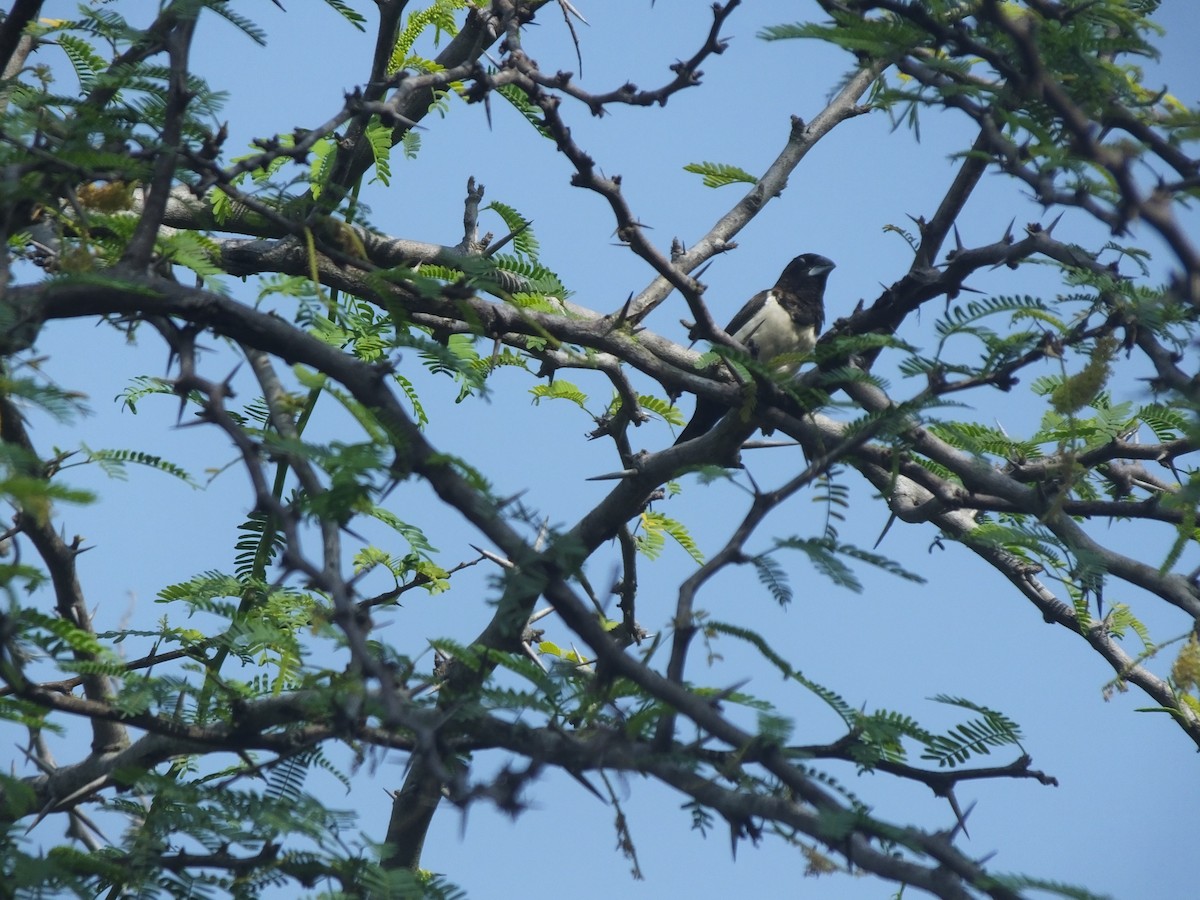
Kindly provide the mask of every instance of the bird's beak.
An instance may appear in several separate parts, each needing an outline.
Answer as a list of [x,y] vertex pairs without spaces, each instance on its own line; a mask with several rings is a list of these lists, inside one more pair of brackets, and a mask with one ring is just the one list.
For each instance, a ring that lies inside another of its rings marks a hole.
[[826,258],[823,261],[812,266],[808,270],[808,275],[815,277],[827,273],[836,268],[836,264]]

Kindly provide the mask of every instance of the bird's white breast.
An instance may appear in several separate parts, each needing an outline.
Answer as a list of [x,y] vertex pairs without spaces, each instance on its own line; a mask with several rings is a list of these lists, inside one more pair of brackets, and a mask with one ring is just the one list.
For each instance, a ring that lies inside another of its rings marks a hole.
[[[732,336],[749,348],[760,361],[767,361],[784,353],[800,353],[810,350],[815,344],[815,335],[811,327],[799,335],[790,314],[779,304],[772,291],[767,296],[761,309],[752,317],[750,321]],[[788,365],[786,369],[793,370],[798,366],[794,363]]]

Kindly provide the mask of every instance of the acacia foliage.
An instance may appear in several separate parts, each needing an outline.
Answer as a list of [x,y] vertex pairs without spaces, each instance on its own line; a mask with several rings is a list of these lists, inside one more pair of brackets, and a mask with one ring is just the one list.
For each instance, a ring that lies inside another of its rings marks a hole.
[[[257,41],[260,27],[224,1],[173,0],[151,21],[128,21],[104,3],[69,21],[37,20],[38,3],[18,3],[0,25],[6,79],[2,128],[5,291],[0,305],[2,488],[16,515],[5,539],[0,714],[28,731],[27,771],[3,776],[4,874],[17,891],[251,896],[282,883],[335,895],[456,895],[450,881],[420,870],[421,843],[441,800],[521,811],[526,784],[550,767],[568,772],[621,812],[605,773],[641,773],[683,794],[697,829],[724,820],[736,842],[768,835],[797,845],[812,872],[851,867],[943,897],[1082,890],[995,871],[962,848],[956,787],[963,778],[1054,780],[1031,766],[1016,721],[968,697],[940,695],[963,719],[940,731],[901,711],[869,712],[809,677],[744,622],[712,620],[699,606],[705,584],[731,565],[751,565],[769,598],[793,601],[792,559],[850,591],[868,566],[917,582],[920,571],[841,535],[851,471],[875,487],[898,528],[925,524],[1009,581],[1034,612],[1113,667],[1113,688],[1138,690],[1200,746],[1200,590],[1187,565],[1196,544],[1199,258],[1179,215],[1197,191],[1196,112],[1144,80],[1136,61],[1154,54],[1154,1],[820,0],[818,20],[767,27],[765,41],[826,41],[850,53],[830,102],[806,123],[797,119],[773,163],[756,175],[730,162],[688,161],[705,186],[741,194],[709,230],[667,248],[571,131],[572,119],[622,105],[653,106],[700,85],[699,67],[717,65],[738,0],[715,4],[708,35],[659,87],[589,92],[570,76],[542,71],[524,49],[532,21],[577,10],[541,0],[377,4],[371,13],[328,0],[351,27],[376,29],[376,54],[343,105],[238,154],[214,125],[223,100],[188,67],[198,21],[221,15]],[[780,192],[811,148],[849,118],[884,114],[913,130],[934,113],[965,117],[976,131],[945,191],[902,237],[911,249],[907,267],[826,333],[801,379],[786,383],[719,331],[696,275]],[[223,435],[251,487],[228,523],[232,565],[162,584],[163,619],[104,634],[92,627],[93,586],[80,581],[68,505],[93,499],[70,484],[69,467],[83,461],[118,476],[134,465],[200,484],[190,466],[138,448],[48,450],[24,424],[30,406],[70,420],[87,385],[58,385],[41,376],[37,354],[55,353],[53,322],[88,318],[169,350],[170,373],[135,379],[119,400],[131,413],[169,397],[179,420]],[[360,198],[365,189],[404,191],[400,156],[421,154],[421,132],[461,102],[512,106],[573,169],[573,184],[607,202],[618,239],[646,264],[648,283],[614,311],[573,302],[567,260],[546,258],[524,214],[468,182],[462,242],[453,246],[375,231]],[[480,396],[515,368],[539,405],[588,409],[619,470],[600,500],[563,526],[541,521],[489,483],[489,458],[447,454],[425,430],[443,411],[426,398],[422,371],[453,382],[458,400]],[[386,831],[347,841],[356,823],[304,792],[304,773],[319,767],[353,783],[341,747],[365,760],[389,750],[410,764]],[[835,741],[804,733],[769,699],[711,681],[695,655],[716,639],[744,643],[794,690],[820,699],[841,722]],[[408,646],[381,629],[412,591],[449,594],[473,565],[496,567],[480,632],[425,634]],[[948,799],[949,827],[935,833],[884,820],[825,766],[840,762],[929,786]],[[1001,172],[1049,211],[1046,227],[998,224],[993,243],[966,245],[954,226],[986,172]],[[663,499],[707,479],[735,479],[751,499],[708,556]],[[674,399],[689,392],[722,401],[734,412],[707,436],[677,447],[635,445],[647,420],[683,424]],[[680,577],[669,622],[646,622],[637,576],[671,541],[696,563]],[[419,482],[462,521],[461,550],[486,545],[457,566],[434,550],[420,511],[389,500]],[[800,443],[805,459],[770,485],[737,470],[739,448],[762,427]],[[1058,271],[1057,293],[975,296],[966,282],[975,272],[1037,263]],[[1023,391],[1037,421],[1021,434],[972,420],[955,402],[993,389]],[[712,350],[700,355],[656,332],[650,313],[676,293]],[[805,493],[828,510],[814,533],[772,534],[767,515]],[[1174,609],[1175,631],[1154,635],[1129,605],[1104,599],[1127,585]],[[244,403],[201,350],[214,341],[246,366],[257,394]],[[1158,531],[1158,553],[1145,559],[1105,536],[1116,520]],[[46,739],[76,718],[89,724],[90,750],[55,761]],[[45,816],[66,820],[69,838],[42,856],[20,834]],[[1059,233],[1055,214],[1077,209],[1112,236],[1091,244]],[[511,762],[491,779],[472,771],[472,753],[502,750]],[[1156,240],[1165,283],[1151,279],[1145,240]],[[504,236],[480,234],[481,209],[504,222]],[[1060,360],[1059,375],[1018,380],[1046,360]],[[618,814],[619,843],[637,868],[636,847]],[[612,388],[598,409],[583,380]],[[1127,400],[1137,377],[1149,379],[1144,401]],[[595,580],[615,558],[620,574],[608,585]],[[978,757],[998,751],[1006,762],[980,769]],[[921,312],[935,319],[932,337],[914,324]],[[751,728],[730,707],[757,711]]]

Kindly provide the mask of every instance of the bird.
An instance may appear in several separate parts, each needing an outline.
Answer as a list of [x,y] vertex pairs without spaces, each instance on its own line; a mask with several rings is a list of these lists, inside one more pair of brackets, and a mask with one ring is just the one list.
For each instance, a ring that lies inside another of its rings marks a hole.
[[[755,294],[732,318],[724,330],[748,349],[753,357],[764,364],[786,354],[789,360],[776,367],[781,374],[791,374],[799,367],[797,356],[812,351],[824,322],[824,295],[827,278],[836,265],[826,257],[813,253],[804,253],[790,261],[772,288]],[[674,443],[678,445],[707,433],[729,409],[725,405],[699,396],[694,415]]]

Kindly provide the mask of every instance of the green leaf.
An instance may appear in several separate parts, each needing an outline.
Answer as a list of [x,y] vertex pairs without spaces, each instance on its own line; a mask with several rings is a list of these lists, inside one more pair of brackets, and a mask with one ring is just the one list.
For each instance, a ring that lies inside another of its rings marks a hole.
[[937,762],[940,767],[952,767],[965,762],[973,756],[990,754],[991,748],[1011,745],[1020,748],[1020,727],[1004,714],[963,698],[941,695],[931,698],[936,702],[960,707],[983,714],[981,718],[958,725],[941,735],[930,735],[926,741],[926,748],[921,758]]
[[434,44],[436,45],[442,32],[455,36],[458,31],[454,15],[455,11],[466,7],[468,0],[435,0],[429,7],[411,12],[404,27],[398,37],[391,54],[388,66],[388,73],[392,74],[402,69],[421,65],[422,59],[409,53],[420,36],[429,28],[434,29]]
[[641,548],[651,560],[657,558],[663,545],[662,535],[668,535],[699,564],[703,564],[704,556],[685,527],[678,521],[654,511],[646,511],[641,514],[640,523],[644,530],[644,542],[648,545]]
[[397,372],[393,377],[412,405],[418,427],[423,428],[429,423],[429,419],[416,391],[415,387],[409,379]]
[[419,527],[404,521],[391,511],[375,504],[368,512],[373,517],[382,522],[404,537],[414,551],[422,556],[427,557],[437,552],[424,533]]
[[421,137],[419,133],[412,128],[403,132],[401,136],[401,146],[406,159],[415,159],[418,155],[421,148]]
[[219,261],[222,253],[216,242],[207,236],[191,231],[175,231],[164,236],[160,235],[156,242],[156,247],[163,260],[186,268],[200,276],[205,286],[211,290],[225,291],[223,283],[217,279],[226,274]]
[[92,450],[83,444],[83,449],[90,461],[96,462],[111,477],[124,479],[124,468],[128,463],[148,467],[172,476],[195,488],[201,487],[185,469],[161,457],[140,451],[117,449]]
[[554,381],[544,385],[536,385],[529,390],[533,397],[533,404],[538,406],[543,399],[563,399],[574,403],[586,411],[587,396],[575,385],[562,379],[555,379]]
[[532,102],[521,88],[514,84],[505,84],[496,88],[496,92],[506,100],[533,126],[542,137],[553,140],[553,136],[545,125],[541,108]]
[[761,583],[769,590],[776,601],[781,606],[787,606],[793,598],[793,593],[788,582],[788,577],[782,565],[773,557],[767,554],[750,557],[750,562],[754,567]]
[[325,0],[326,4],[335,10],[360,31],[365,31],[366,18],[342,0]]
[[391,172],[390,165],[392,142],[392,129],[381,122],[378,118],[374,117],[369,123],[364,134],[372,152],[375,164],[375,179],[385,186],[390,184]]
[[335,156],[335,146],[333,140],[329,138],[324,138],[315,142],[310,151],[312,158],[309,175],[311,192],[314,199],[319,198],[330,174]]
[[508,231],[513,234],[512,245],[516,253],[533,261],[538,258],[539,244],[531,228],[531,222],[512,207],[503,203],[494,201],[483,208],[496,212],[503,220]]
[[1191,426],[1187,419],[1178,409],[1160,404],[1155,403],[1141,407],[1137,413],[1137,417],[1150,428],[1157,440],[1164,443],[1176,440],[1183,434],[1187,433]]
[[721,163],[704,162],[685,165],[683,170],[703,176],[703,183],[706,187],[715,188],[737,183],[757,184],[757,178],[744,170],[735,166]]
[[793,538],[777,540],[772,552],[779,549],[794,549],[805,553],[815,568],[839,586],[861,593],[863,586],[853,572],[840,557],[846,557],[875,567],[901,578],[918,583],[924,583],[925,579],[884,556],[836,540],[836,532],[829,528],[827,535],[821,538]]
[[[266,33],[251,20],[232,9],[228,3],[210,4],[206,7],[227,20],[253,41],[261,46],[266,46],[267,42]],[[340,3],[342,0],[326,0],[329,4]]]
[[105,60],[98,55],[89,44],[77,36],[61,32],[56,39],[57,43],[69,60],[79,81],[81,90],[86,93],[92,90],[95,86],[97,75],[108,67]]
[[[679,407],[667,400],[655,396],[642,394],[638,396],[638,402],[642,409],[658,416],[670,425],[683,426],[686,420],[683,412]],[[615,396],[611,409],[615,411],[620,404],[620,396]]]

